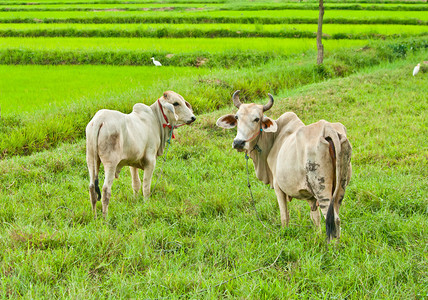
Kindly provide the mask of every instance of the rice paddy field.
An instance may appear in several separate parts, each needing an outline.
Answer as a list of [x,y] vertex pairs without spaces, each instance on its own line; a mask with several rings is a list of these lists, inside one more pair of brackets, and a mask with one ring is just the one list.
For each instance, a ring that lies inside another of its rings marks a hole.
[[[118,37],[166,37],[173,38],[188,37],[207,38],[222,37],[247,37],[312,38],[316,37],[317,24],[238,24],[234,23],[222,24],[161,24],[157,23],[151,24],[95,24],[65,23],[0,23],[0,36],[7,37]],[[425,26],[416,25],[376,24],[356,24],[348,25],[324,24],[323,29],[324,39],[370,39],[394,37],[394,38],[428,34]]]
[[[290,9],[286,10],[236,11],[226,11],[220,10],[202,11],[198,10],[188,11],[120,11],[114,10],[92,11],[5,11],[0,12],[0,23],[26,23],[30,22],[37,23],[41,22],[50,23],[166,23],[263,23],[270,24],[293,23],[309,23],[316,24],[318,19],[318,12],[315,10],[304,10]],[[417,24],[426,25],[428,20],[428,16],[420,11],[396,11],[384,10],[386,11],[338,10],[332,10],[329,14],[325,16],[324,22],[327,24],[331,23],[352,24]]]
[[[323,27],[324,63],[316,65],[316,36],[319,1],[165,0],[53,0],[7,1],[0,4],[0,299],[98,299],[102,298],[177,299],[428,299],[428,120],[428,6],[426,1],[359,0],[327,1]],[[242,102],[266,103],[268,92],[274,95],[275,105],[265,114],[274,119],[288,111],[294,111],[306,125],[321,119],[345,124],[353,150],[353,174],[340,211],[342,234],[340,239],[326,244],[324,219],[320,230],[313,227],[306,201],[295,199],[289,204],[291,221],[289,227],[281,229],[278,205],[274,191],[256,179],[251,160],[249,178],[254,196],[254,208],[248,191],[244,156],[230,148],[237,131],[220,129],[214,124],[220,116],[235,112],[230,95],[239,88]],[[129,113],[135,103],[151,104],[167,90],[176,91],[192,104],[197,120],[193,125],[177,128],[166,159],[158,158],[152,186],[159,181],[151,198],[133,197],[129,172],[125,168],[114,182],[108,217],[93,219],[88,191],[89,178],[85,155],[85,126],[99,109],[111,109]],[[163,67],[154,67],[151,57],[161,62]],[[419,62],[420,72],[413,77],[413,69]]]

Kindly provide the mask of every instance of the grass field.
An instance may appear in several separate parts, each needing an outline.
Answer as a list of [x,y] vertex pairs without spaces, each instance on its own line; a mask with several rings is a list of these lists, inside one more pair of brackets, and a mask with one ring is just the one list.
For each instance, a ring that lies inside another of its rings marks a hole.
[[[209,73],[208,69],[182,68],[168,67],[168,71],[157,68],[141,68],[125,66],[121,67],[109,66],[42,66],[38,65],[26,66],[11,66],[0,65],[0,91],[0,101],[2,116],[31,114],[35,111],[52,111],[77,102],[90,103],[95,98],[106,98],[125,93],[135,89],[146,89],[153,86],[158,86],[160,90],[168,87],[173,79],[179,77],[196,77]],[[141,99],[134,99],[135,102]]]
[[[52,105],[46,108],[46,114],[34,113],[27,116],[11,114],[10,118],[5,118],[3,122],[4,127],[0,131],[0,152],[3,157],[27,154],[53,147],[62,142],[80,138],[82,133],[81,128],[85,126],[94,113],[107,105],[114,109],[128,111],[137,98],[142,103],[150,103],[159,96],[163,89],[180,89],[192,97],[194,110],[198,113],[216,110],[227,105],[231,89],[245,89],[249,96],[256,97],[287,88],[293,88],[331,78],[347,76],[363,68],[377,65],[405,57],[427,48],[427,41],[423,38],[388,42],[378,42],[360,48],[343,49],[326,52],[325,66],[319,67],[314,63],[314,51],[310,51],[304,55],[292,55],[287,59],[279,57],[273,58],[270,53],[263,57],[259,52],[246,53],[241,51],[234,54],[222,53],[217,56],[209,55],[205,66],[217,66],[216,70],[208,68],[207,72],[201,71],[189,76],[174,76],[169,80],[150,86],[151,79],[122,94],[97,89],[97,97],[92,96],[84,81],[79,81],[75,87],[89,94],[79,99],[73,99],[55,90],[48,94],[56,94],[56,98],[51,98]],[[6,90],[13,94],[2,94],[0,105],[10,108],[9,99],[14,99],[23,94],[17,91],[36,90],[42,88],[50,89],[53,85],[49,83],[49,78],[69,78],[79,70],[86,70],[61,67],[55,68],[28,68],[22,73],[13,71],[14,66],[4,67],[3,77],[7,86]],[[24,52],[17,50],[19,54],[27,55],[34,61],[39,54],[42,59],[47,59],[47,52]],[[104,68],[98,67],[98,76],[102,78],[111,73],[114,68],[108,66]],[[133,76],[139,72],[135,71],[123,77],[137,83],[141,82],[143,78]],[[124,88],[131,84],[119,79],[112,87]],[[195,63],[201,62],[196,54],[187,56],[188,62]],[[113,55],[107,59],[116,59],[120,64],[122,59],[129,59],[129,55],[125,53],[122,57]],[[134,57],[137,62],[151,61],[148,54],[143,61],[140,53]],[[63,51],[57,58],[59,63],[65,63],[67,58]],[[46,80],[38,79],[36,71],[46,72]],[[177,63],[186,56],[177,55],[170,59]],[[66,107],[56,107],[55,103],[68,103]],[[94,62],[105,54],[95,53]],[[62,116],[61,127],[57,123],[58,115]],[[19,82],[28,82],[26,88],[22,88]],[[85,52],[80,57],[87,57],[92,52]],[[100,80],[93,80],[95,90]],[[267,59],[271,62],[259,61],[258,58]],[[49,96],[42,96],[39,98],[49,100]],[[167,62],[161,57],[157,57],[163,63]],[[32,98],[22,103],[32,103]],[[147,74],[155,67],[147,68]],[[230,69],[221,69],[228,64]],[[81,75],[75,78],[90,78]],[[35,106],[30,106],[26,111],[31,110]],[[168,68],[161,68],[168,73]],[[188,69],[188,75],[192,70]],[[229,62],[233,58],[233,63]]]
[[[345,123],[354,149],[353,167],[354,174],[341,210],[343,234],[340,242],[325,249],[324,235],[314,230],[309,220],[309,209],[304,201],[294,200],[291,204],[291,226],[287,229],[279,229],[279,215],[274,193],[251,176],[257,207],[262,219],[274,232],[269,234],[257,220],[251,208],[245,182],[244,158],[229,147],[235,133],[216,129],[214,122],[220,115],[230,112],[231,108],[198,117],[198,124],[178,130],[178,138],[173,142],[158,191],[150,201],[132,198],[129,176],[125,169],[114,185],[108,222],[92,221],[89,205],[83,140],[27,157],[17,157],[0,162],[3,206],[1,210],[0,269],[5,276],[0,285],[4,297],[40,298],[44,297],[97,298],[101,297],[178,298],[184,294],[191,298],[294,298],[408,298],[423,298],[427,293],[426,227],[427,221],[427,132],[422,111],[426,111],[427,77],[423,76],[408,79],[413,63],[401,62],[374,69],[346,78],[278,93],[276,103],[269,115],[276,118],[284,111],[293,110],[307,123],[323,118]],[[213,286],[236,275],[270,265],[281,254],[273,267],[231,281],[218,287]]]
[[[325,63],[317,66],[315,39],[318,1],[166,0],[35,0],[33,4],[18,0],[0,2],[0,299],[102,299],[106,298],[173,299],[428,299],[428,126],[426,115],[428,108],[428,51],[426,1],[354,0],[328,0],[324,28]],[[266,103],[268,92],[275,96],[275,105],[266,115],[275,119],[287,111],[293,111],[307,124],[323,119],[344,124],[353,147],[353,175],[340,211],[342,234],[340,240],[326,245],[324,220],[320,231],[313,227],[306,202],[294,198],[290,205],[291,225],[281,229],[278,205],[274,191],[257,180],[250,160],[250,179],[259,217],[268,228],[263,227],[253,209],[247,187],[244,155],[230,148],[237,131],[220,129],[214,124],[220,116],[236,111],[229,97],[239,88],[244,102]],[[85,126],[97,111],[104,108],[129,113],[136,102],[152,104],[166,90],[175,90],[192,104],[197,120],[193,125],[177,128],[166,162],[158,158],[152,186],[159,182],[151,199],[133,198],[129,171],[125,167],[114,183],[108,218],[93,220],[88,193],[89,182],[85,154]],[[154,55],[164,66],[154,67],[150,59]],[[419,74],[411,76],[416,63],[422,63]],[[131,9],[127,11],[89,11],[112,9]]]

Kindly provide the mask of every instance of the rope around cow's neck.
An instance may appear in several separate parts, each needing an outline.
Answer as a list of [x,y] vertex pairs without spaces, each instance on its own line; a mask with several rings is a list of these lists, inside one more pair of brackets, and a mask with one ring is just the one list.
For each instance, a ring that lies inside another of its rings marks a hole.
[[[261,149],[258,145],[258,142],[263,132],[263,130],[261,126],[260,125],[260,129],[258,133],[257,134],[256,140],[255,144],[253,148],[250,152],[250,155],[252,151],[257,150],[258,153],[261,153],[262,150]],[[246,141],[246,142],[250,142],[255,138],[251,138]]]
[[[248,163],[249,157],[246,151],[245,154],[246,164],[247,182],[247,186],[249,190],[251,198],[251,203],[258,219],[261,224],[271,233],[273,233],[273,231],[264,224],[261,219],[256,208],[254,199],[251,187],[249,176],[249,170]],[[253,147],[253,149],[252,152],[254,149]],[[257,147],[257,144],[256,145]]]
[[171,141],[173,137],[173,130],[178,127],[175,126],[171,128],[169,139],[166,142],[167,144],[164,155],[163,156],[163,161],[160,171],[159,177],[157,177],[155,184],[150,194],[149,198],[153,195],[156,190],[157,185],[163,175],[163,168],[165,164],[167,156],[168,151],[171,144]]

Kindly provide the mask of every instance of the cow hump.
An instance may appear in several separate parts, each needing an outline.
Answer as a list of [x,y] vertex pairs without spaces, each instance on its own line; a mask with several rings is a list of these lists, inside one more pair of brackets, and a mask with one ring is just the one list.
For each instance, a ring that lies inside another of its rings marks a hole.
[[146,105],[141,103],[138,103],[133,106],[133,112],[137,113],[138,114],[147,113],[151,113],[151,111],[150,107]]

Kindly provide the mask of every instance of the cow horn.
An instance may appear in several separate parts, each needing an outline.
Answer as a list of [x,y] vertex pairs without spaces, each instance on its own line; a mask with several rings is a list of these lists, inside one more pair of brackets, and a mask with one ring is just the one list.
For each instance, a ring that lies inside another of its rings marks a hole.
[[239,94],[240,90],[236,90],[233,95],[232,98],[234,104],[239,110],[239,106],[240,107],[242,103],[240,102],[238,94]]
[[267,111],[268,110],[273,106],[274,102],[273,96],[269,93],[268,94],[269,98],[270,98],[269,102],[265,105],[263,107],[263,112]]

